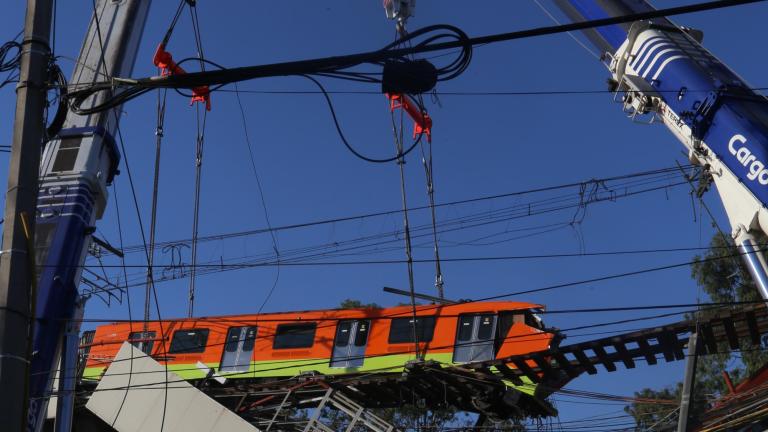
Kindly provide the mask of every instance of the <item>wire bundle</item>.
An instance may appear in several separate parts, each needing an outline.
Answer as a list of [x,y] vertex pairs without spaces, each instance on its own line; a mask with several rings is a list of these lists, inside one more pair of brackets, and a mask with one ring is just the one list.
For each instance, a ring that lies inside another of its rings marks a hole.
[[[466,34],[456,27],[448,25],[434,25],[415,31],[375,52],[358,55],[334,57],[258,66],[255,74],[252,67],[228,69],[208,60],[203,61],[220,69],[213,71],[147,78],[138,80],[117,78],[69,92],[69,108],[77,114],[86,115],[116,107],[155,88],[190,88],[208,85],[213,86],[212,91],[226,84],[260,77],[313,75],[366,83],[381,83],[380,72],[348,70],[366,64],[382,67],[385,61],[412,62],[406,55],[394,55],[398,51],[395,47],[420,40],[413,49],[421,49],[448,40],[462,45],[456,58],[437,68],[438,81],[445,81],[456,77],[466,69],[471,59],[472,47]],[[97,94],[106,91],[110,91],[115,93],[100,104],[85,108],[85,102]],[[179,64],[192,59],[183,59]]]
[[12,72],[19,68],[21,57],[22,47],[20,43],[15,40],[9,41],[0,46],[0,73],[11,72],[4,80],[0,81],[0,89],[11,82],[15,82],[18,78],[18,73],[14,73]]

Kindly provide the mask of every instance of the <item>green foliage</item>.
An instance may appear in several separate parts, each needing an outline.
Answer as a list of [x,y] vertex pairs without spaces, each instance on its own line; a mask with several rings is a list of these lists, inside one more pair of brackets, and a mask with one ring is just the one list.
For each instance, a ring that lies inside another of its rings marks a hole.
[[455,425],[460,423],[460,414],[453,408],[445,408],[437,410],[427,410],[414,404],[410,404],[396,409],[387,409],[375,410],[375,414],[401,430],[420,430],[441,431],[449,425]]
[[[691,269],[691,275],[707,297],[700,301],[723,302],[754,301],[761,298],[732,240],[717,233],[711,240],[710,247],[704,255],[695,257]],[[727,371],[735,382],[751,375],[768,362],[768,353],[758,350],[748,350],[741,352],[741,366],[729,367],[734,358],[726,342],[721,342],[718,346],[718,354],[698,356],[694,389],[694,402],[690,413],[695,418],[709,407],[709,403],[728,392],[721,372]],[[633,403],[625,408],[626,412],[633,416],[639,428],[647,428],[661,421],[670,411],[670,406],[653,403]],[[656,390],[647,388],[635,393],[636,398],[675,400],[678,404],[681,397],[682,384],[678,383],[675,387]],[[718,312],[714,310],[702,310],[688,319],[707,319]],[[664,426],[675,422],[677,415],[671,415],[659,428],[658,424],[653,430],[667,430]],[[766,238],[758,241],[764,243]],[[732,308],[738,309],[739,305]]]
[[345,299],[340,303],[339,308],[344,309],[359,309],[364,308],[377,309],[381,309],[382,307],[375,303],[363,303],[362,301],[354,299]]
[[[662,426],[672,424],[666,420],[677,418],[674,414],[670,415],[670,411],[674,410],[676,406],[646,403],[634,403],[629,406],[625,407],[625,411],[634,418],[639,429],[644,430],[654,427],[657,431],[668,430]],[[655,390],[647,388],[635,393],[636,398],[680,401],[681,384],[673,388],[666,388],[659,390]]]
[[[759,301],[761,297],[732,240],[721,235],[715,235],[711,241],[710,248],[703,257],[696,256],[692,268],[692,276],[713,302],[736,302]],[[705,374],[715,376],[720,385],[710,388],[720,394],[724,394],[725,387],[721,374],[729,361],[733,358],[726,344],[722,343],[719,349],[723,354],[704,357],[705,361],[698,364]],[[746,350],[741,353],[741,361],[744,367],[738,367],[728,371],[735,380],[737,376],[749,377],[768,362],[768,353],[758,350]],[[716,312],[711,310],[700,311],[700,317],[705,318],[712,316]],[[764,237],[758,239],[759,243],[764,244],[768,239]],[[735,310],[741,306],[733,306]]]

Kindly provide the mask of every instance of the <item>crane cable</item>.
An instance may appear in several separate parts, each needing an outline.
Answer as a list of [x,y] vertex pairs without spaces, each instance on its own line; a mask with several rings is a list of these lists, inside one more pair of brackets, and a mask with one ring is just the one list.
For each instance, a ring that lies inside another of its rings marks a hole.
[[[207,114],[207,109],[203,109],[202,117],[200,111],[200,105],[196,104],[196,125],[197,133],[196,137],[194,201],[191,256],[190,281],[188,295],[188,318],[193,317],[194,311],[195,286],[196,278],[197,251],[200,211],[200,202],[202,167],[205,133]],[[196,47],[200,66],[203,72],[205,71],[205,64],[200,29],[196,7],[196,2],[192,1],[189,7]]]
[[[439,244],[437,228],[436,208],[434,194],[433,159],[433,150],[431,134],[428,140],[428,151],[425,152],[423,140],[420,147],[422,157],[422,163],[425,172],[428,200],[429,198],[429,207],[431,215],[431,223],[435,264],[435,287],[438,293],[438,297],[444,299],[444,281],[441,266],[439,250]],[[420,108],[422,114],[426,114],[423,103],[422,97],[419,95],[418,99]]]
[[[432,139],[431,131],[427,130],[428,152],[428,159],[425,153],[423,140],[419,139],[425,133],[424,129],[419,129],[419,138],[415,144],[420,144],[420,148],[422,156],[422,162],[425,172],[425,176],[431,216],[431,223],[435,263],[435,286],[439,298],[444,299],[444,283],[440,261],[434,193]],[[407,19],[397,20],[396,33],[402,45],[412,49],[412,39],[408,37],[406,27]],[[426,118],[427,114],[422,95],[418,94],[416,98],[419,110],[422,116]],[[411,61],[414,55],[410,55]]]
[[[157,117],[155,133],[155,142],[156,146],[154,166],[152,199],[150,220],[149,235],[148,265],[146,275],[146,286],[144,312],[144,322],[142,339],[146,339],[146,335],[151,312],[150,307],[151,291],[154,286],[154,258],[156,246],[156,233],[159,187],[159,181],[161,162],[161,155],[162,139],[164,135],[164,122],[166,109],[167,91],[158,92],[157,107]],[[166,46],[169,41],[186,3],[185,0],[181,0],[178,6],[174,16],[163,38],[162,45]],[[139,348],[144,352],[144,341]]]
[[[150,292],[151,288],[154,284],[154,277],[153,268],[156,245],[156,234],[160,170],[162,139],[164,135],[164,121],[166,109],[167,90],[158,91],[157,104],[157,120],[155,132],[155,142],[156,146],[154,166],[152,199],[150,220],[149,243],[149,264],[146,274],[146,297],[144,313],[144,334],[148,331],[148,322],[150,318]],[[142,342],[142,351],[144,342]]]
[[400,185],[403,210],[404,234],[406,258],[410,296],[410,303],[412,310],[412,333],[414,344],[414,351],[417,359],[423,360],[422,352],[420,354],[417,326],[418,321],[416,308],[414,278],[412,249],[408,211],[407,200],[405,174],[405,159],[403,153],[403,111],[400,112],[400,127],[397,128],[394,111],[391,111],[391,115],[396,151],[399,156],[397,162],[400,174]]
[[[399,128],[396,121],[394,107],[390,104],[390,115],[392,123],[392,127],[396,150],[396,162],[399,168],[404,228],[403,228],[409,288],[409,298],[412,316],[412,324],[411,328],[414,347],[415,356],[417,360],[423,360],[424,353],[420,352],[418,328],[418,322],[415,293],[412,248],[407,200],[405,173],[405,157],[420,141],[423,132],[407,152],[404,152],[404,109],[400,109]],[[398,46],[397,41],[404,39],[407,35],[403,22],[397,26],[396,33],[396,43],[391,45]]]
[[[147,274],[145,292],[144,319],[141,340],[149,339],[149,326],[151,300],[154,296],[157,315],[160,321],[160,307],[154,282],[154,260],[157,208],[159,192],[159,179],[161,155],[161,148],[167,96],[167,91],[163,91],[162,95],[158,92],[156,133],[156,150],[153,180],[153,188],[149,240],[148,246],[145,239],[144,246],[147,262]],[[167,366],[164,370],[164,383],[162,417],[160,427],[160,432],[164,430],[166,418],[168,401],[168,370]],[[175,15],[164,36],[163,47],[168,43],[184,7],[186,0],[180,0]],[[144,233],[131,177],[130,168],[128,168],[128,174],[142,236],[143,238]],[[167,355],[166,341],[162,340],[161,345],[163,356]],[[116,122],[121,147],[124,146],[118,123]],[[143,341],[139,349],[144,352],[148,347]],[[126,167],[128,167],[127,155],[123,147],[123,152],[126,159]],[[162,324],[160,324],[160,332],[165,334]],[[99,41],[101,45],[101,36],[99,31]],[[94,2],[94,13],[96,13],[95,0]],[[127,278],[125,282],[127,290],[128,284]],[[101,28],[97,21],[97,29]],[[133,365],[131,361],[131,374]],[[130,379],[128,387],[130,389]]]

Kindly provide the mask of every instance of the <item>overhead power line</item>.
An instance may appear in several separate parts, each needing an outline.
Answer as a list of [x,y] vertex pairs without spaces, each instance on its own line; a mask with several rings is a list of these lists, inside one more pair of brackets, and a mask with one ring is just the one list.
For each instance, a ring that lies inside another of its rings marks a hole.
[[[308,74],[370,82],[370,76],[359,72],[344,72],[349,68],[363,64],[379,65],[386,61],[396,59],[407,62],[409,55],[460,48],[464,57],[468,59],[471,55],[471,47],[475,46],[587,29],[598,27],[737,6],[766,1],[762,0],[720,0],[601,19],[470,38],[457,28],[443,25],[426,27],[410,33],[408,38],[418,37],[438,29],[451,28],[450,41],[438,42],[443,37],[431,37],[422,42],[406,48],[399,48],[402,39],[380,50],[356,54],[254,66],[250,66],[191,73],[180,75],[158,76],[136,79],[118,78],[95,84],[91,87],[70,92],[71,108],[76,112],[85,114],[111,108],[136,97],[154,88],[192,88],[202,86],[213,86],[259,78]],[[80,104],[100,91],[114,91],[116,87],[123,87],[122,91],[100,106],[88,109],[81,108]],[[461,73],[467,65],[459,65],[457,69],[452,69],[444,79],[448,79]],[[455,67],[456,60],[448,65]]]
[[[565,90],[493,90],[483,91],[479,90],[467,91],[435,91],[434,95],[441,97],[446,96],[491,97],[519,96],[580,95],[596,95],[613,94],[617,92],[609,89],[597,90]],[[381,91],[351,90],[327,90],[323,92],[319,90],[315,91],[311,90],[267,90],[245,89],[234,90],[223,88],[216,92],[248,94],[271,95],[321,95],[325,93],[331,95],[370,95],[381,96]],[[657,93],[679,93],[679,90],[656,90]],[[763,91],[768,90],[768,87],[761,86],[749,89],[755,91]],[[705,92],[709,92],[709,90],[688,90],[687,93]]]
[[[450,207],[533,194],[587,186],[594,184],[602,184],[617,181],[668,174],[679,174],[680,168],[675,166],[618,175],[562,184],[482,196],[444,202],[435,204],[435,208]],[[232,238],[242,237],[317,226],[401,214],[403,209],[395,209],[365,213],[355,215],[343,216],[258,229],[232,232],[198,237],[199,242],[222,240]],[[160,248],[165,246],[188,242],[191,240],[186,238],[157,242],[156,247]],[[123,253],[129,253],[143,250],[143,245],[135,245],[124,248]],[[409,211],[431,210],[429,205],[411,207]],[[685,165],[683,169],[690,168],[694,165]]]
[[[460,217],[446,219],[439,224],[440,228],[439,234],[456,233],[547,213],[577,208],[581,210],[587,205],[605,201],[615,202],[620,199],[675,186],[671,184],[627,192],[618,195],[609,192],[615,188],[625,190],[629,182],[621,186],[612,184],[605,195],[593,196],[583,200],[580,193],[576,200],[562,200],[567,197],[562,196],[554,200],[535,201],[529,204],[524,203]],[[279,259],[284,262],[305,262],[344,257],[378,254],[394,250],[392,245],[399,242],[401,232],[397,230],[393,232],[388,232],[318,245],[282,250]],[[542,234],[574,225],[570,215],[567,222],[511,230],[507,226],[500,232],[483,236],[476,239],[458,243],[451,247],[474,246],[477,240],[485,240],[495,236],[527,231],[528,233],[497,241],[497,243]],[[239,260],[238,264],[271,263],[279,258],[272,252],[242,257],[230,258],[226,261]],[[174,261],[165,270],[169,273],[163,275],[162,281],[167,281],[183,277],[185,264]],[[414,228],[418,233],[414,237],[429,237],[431,225],[425,224]],[[211,267],[202,273],[209,274],[238,269],[234,268],[225,269]],[[224,261],[223,257],[207,263],[221,265]],[[135,279],[128,281],[128,287],[134,286]]]
[[201,72],[163,77],[154,77],[136,80],[137,84],[154,88],[159,87],[190,88],[202,85],[212,85],[272,76],[291,75],[314,72],[312,68],[321,69],[341,64],[346,65],[355,65],[365,63],[374,63],[415,54],[451,49],[460,48],[470,45],[474,46],[568,32],[624,23],[725,8],[753,3],[758,3],[766,0],[719,0],[696,4],[662,9],[639,13],[587,21],[477,37],[454,41],[420,45],[410,47],[343,56],[337,56],[321,59],[282,63],[269,65],[245,67],[206,72]]

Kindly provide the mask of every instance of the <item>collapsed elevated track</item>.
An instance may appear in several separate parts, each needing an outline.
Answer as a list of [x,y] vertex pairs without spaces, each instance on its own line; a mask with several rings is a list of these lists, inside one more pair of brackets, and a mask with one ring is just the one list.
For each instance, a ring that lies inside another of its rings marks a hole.
[[[196,385],[212,398],[258,426],[278,422],[282,412],[291,408],[311,408],[317,406],[329,389],[335,389],[365,408],[394,408],[410,404],[429,409],[452,407],[496,419],[519,417],[543,417],[556,415],[556,410],[545,400],[548,395],[559,390],[570,380],[584,373],[592,375],[600,371],[613,372],[620,368],[632,369],[641,364],[653,365],[685,359],[688,339],[692,332],[698,332],[698,354],[705,355],[731,350],[760,349],[768,332],[768,310],[762,305],[719,312],[708,319],[689,320],[584,342],[565,345],[553,349],[491,360],[460,365],[451,365],[430,361],[409,363],[402,373],[384,372],[337,376],[308,373],[289,379],[274,380],[254,379],[231,380],[222,385],[211,379],[197,381]],[[542,390],[533,397],[509,388],[506,383],[525,385],[524,377],[536,384]]]

